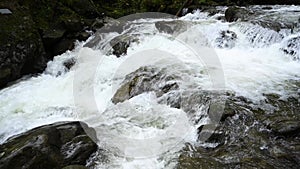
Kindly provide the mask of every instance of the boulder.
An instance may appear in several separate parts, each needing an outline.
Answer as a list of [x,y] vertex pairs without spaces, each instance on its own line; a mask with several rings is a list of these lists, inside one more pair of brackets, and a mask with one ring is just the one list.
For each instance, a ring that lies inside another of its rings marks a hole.
[[174,34],[178,34],[185,31],[185,29],[186,31],[189,25],[188,23],[180,20],[175,20],[177,21],[161,21],[155,22],[155,26],[157,30],[161,33]]
[[159,70],[158,72],[156,68],[146,67],[142,67],[137,70],[127,75],[125,79],[120,87],[114,95],[111,101],[115,104],[122,102],[140,94],[147,92],[154,91],[158,97],[159,97],[168,92],[172,90],[175,90],[179,88],[179,87],[175,80],[176,78],[175,76],[169,75],[164,72],[164,70]]
[[97,145],[85,132],[83,128],[90,130],[91,133],[95,132],[93,129],[89,128],[86,124],[78,122],[59,122],[53,124],[42,126],[13,137],[8,140],[0,146],[0,168],[5,169],[32,169],[36,168],[51,169],[60,169],[69,165],[85,165],[87,160],[91,155],[93,153],[97,151]]
[[118,36],[112,39],[109,43],[112,48],[112,53],[118,57],[122,56],[127,54],[127,50],[133,42],[134,43],[135,43],[139,41],[138,37],[136,36],[124,34],[119,36]]
[[248,9],[240,7],[232,6],[234,7],[230,7],[225,11],[225,15],[226,21],[231,22],[233,22],[239,20],[239,19],[243,21],[247,20],[250,15],[253,14],[253,13],[248,10]]

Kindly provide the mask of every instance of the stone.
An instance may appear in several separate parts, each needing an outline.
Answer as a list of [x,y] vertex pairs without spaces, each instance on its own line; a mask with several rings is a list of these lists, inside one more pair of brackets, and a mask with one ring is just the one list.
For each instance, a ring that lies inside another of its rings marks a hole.
[[120,87],[114,95],[111,101],[115,104],[122,102],[140,94],[147,92],[153,91],[156,93],[157,97],[159,97],[168,92],[171,91],[175,90],[179,88],[178,84],[174,81],[176,77],[172,75],[168,75],[164,74],[164,70],[156,70],[156,68],[146,67],[142,67],[126,76],[125,80],[123,81],[121,86]]
[[92,139],[85,133],[86,129],[93,133],[93,129],[89,128],[85,123],[77,122],[58,122],[53,124],[38,127],[31,130],[8,139],[7,141],[0,146],[0,153],[2,156],[0,159],[0,168],[5,169],[17,169],[21,168],[26,169],[38,168],[49,169],[60,169],[69,165],[85,165],[88,158],[98,149],[97,144],[92,140],[96,139],[95,134]]
[[177,20],[175,21],[159,21],[155,23],[155,26],[160,33],[174,34],[178,34],[188,29],[189,24],[183,21]]
[[134,36],[124,34],[119,36],[118,36],[114,38],[109,42],[112,48],[112,53],[118,57],[122,56],[127,54],[127,50],[132,43],[138,42],[138,38]]
[[218,38],[217,37],[215,41],[217,45],[217,47],[222,48],[233,48],[235,45],[237,38],[237,34],[235,32],[227,30],[228,31],[224,31],[220,32],[220,36]]
[[238,7],[234,6],[235,7],[230,7],[225,11],[225,15],[226,21],[231,22],[237,21],[239,19],[243,21],[247,20],[249,16],[249,15],[254,14],[245,8]]
[[300,60],[300,55],[299,51],[300,47],[300,36],[296,36],[298,37],[294,37],[286,41],[285,46],[280,49],[286,54],[292,58],[290,59],[296,60]]

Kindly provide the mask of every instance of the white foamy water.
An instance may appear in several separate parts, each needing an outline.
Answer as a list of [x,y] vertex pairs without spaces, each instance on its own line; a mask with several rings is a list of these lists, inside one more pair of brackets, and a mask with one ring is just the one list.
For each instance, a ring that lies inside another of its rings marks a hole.
[[[101,148],[108,150],[109,161],[105,163],[97,162],[96,168],[174,168],[179,152],[186,142],[195,143],[197,139],[197,128],[201,123],[206,124],[205,120],[195,126],[190,118],[183,110],[170,107],[160,103],[153,92],[144,93],[116,105],[111,102],[111,98],[124,80],[126,75],[145,65],[153,65],[158,68],[167,68],[170,74],[174,74],[179,77],[179,82],[184,89],[197,88],[212,90],[223,88],[215,83],[225,84],[225,89],[255,101],[263,99],[263,93],[277,93],[283,96],[295,93],[295,91],[287,89],[289,85],[288,80],[299,80],[300,68],[300,63],[291,59],[280,50],[286,40],[299,34],[287,34],[281,39],[280,34],[272,30],[246,23],[226,23],[216,20],[204,13],[198,11],[193,14],[189,14],[179,19],[190,23],[189,29],[182,32],[176,37],[163,33],[159,33],[155,28],[154,23],[159,20],[146,19],[138,20],[132,25],[139,35],[140,43],[132,43],[125,56],[118,58],[112,55],[104,55],[102,40],[95,49],[88,48],[78,43],[76,49],[56,57],[48,66],[44,73],[38,76],[27,79],[0,91],[0,142],[4,141],[11,136],[41,125],[58,121],[79,120],[87,122],[90,126],[95,128],[99,137]],[[235,32],[237,38],[232,48],[217,48],[216,39],[220,36],[220,32],[228,30]],[[76,63],[69,72],[63,66],[63,62],[71,58],[76,58]],[[295,6],[289,7],[273,8],[274,11],[294,10],[300,8]],[[103,37],[110,38],[118,35],[116,32]],[[257,35],[252,42],[254,32]]]

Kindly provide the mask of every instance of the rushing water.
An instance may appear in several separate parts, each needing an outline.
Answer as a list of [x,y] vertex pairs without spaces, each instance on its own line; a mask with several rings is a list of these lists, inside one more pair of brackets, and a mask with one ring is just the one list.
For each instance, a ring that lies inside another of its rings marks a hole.
[[[298,81],[300,77],[300,64],[298,60],[294,59],[300,52],[299,40],[293,48],[297,52],[293,56],[285,54],[282,49],[286,47],[289,40],[300,35],[296,26],[292,32],[283,28],[279,32],[248,22],[240,22],[228,23],[216,19],[223,15],[222,12],[211,17],[206,13],[198,11],[178,19],[141,19],[130,22],[130,26],[121,33],[122,35],[131,31],[130,35],[136,34],[139,42],[131,43],[126,55],[118,58],[105,49],[109,40],[121,34],[115,32],[102,34],[102,40],[97,42],[92,48],[84,47],[93,37],[82,43],[77,43],[76,49],[55,57],[53,61],[49,62],[47,68],[43,74],[23,80],[7,88],[0,91],[0,142],[4,142],[8,137],[25,131],[34,127],[58,121],[73,120],[83,120],[96,129],[101,142],[100,147],[107,150],[108,161],[97,160],[97,154],[91,159],[97,168],[174,168],[180,151],[186,143],[197,144],[197,128],[202,124],[206,124],[208,119],[202,119],[196,123],[181,109],[174,108],[160,103],[156,95],[152,92],[144,93],[119,104],[112,104],[111,99],[127,75],[142,66],[151,65],[177,76],[181,78],[177,81],[186,89],[200,88],[207,90],[215,90],[212,78],[208,73],[211,68],[204,63],[186,44],[192,45],[194,49],[209,49],[217,56],[224,78],[225,90],[234,92],[239,96],[243,96],[257,103],[264,98],[264,93],[276,93],[283,97],[290,95],[299,95],[299,90],[292,87],[287,81],[293,80]],[[263,12],[258,18],[275,18],[280,21],[298,22],[297,16],[300,7],[294,6],[274,6],[272,10]],[[159,21],[168,21],[183,22],[187,29],[180,30],[174,34],[160,33],[154,25]],[[72,58],[76,58],[76,64],[68,71],[62,63]],[[233,39],[222,38],[222,30]],[[201,116],[204,110],[196,111],[196,116]],[[254,6],[252,10],[261,10],[260,6]],[[95,76],[90,76],[95,70]],[[96,107],[92,104],[94,99]],[[90,91],[94,92],[91,96]]]

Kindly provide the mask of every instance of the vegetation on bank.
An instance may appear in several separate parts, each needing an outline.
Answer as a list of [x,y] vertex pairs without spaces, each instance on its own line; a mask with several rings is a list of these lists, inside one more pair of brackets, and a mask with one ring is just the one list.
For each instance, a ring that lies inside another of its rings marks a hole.
[[189,8],[200,8],[203,6],[228,6],[237,5],[241,6],[254,5],[269,5],[282,4],[286,4],[293,5],[300,4],[300,0],[94,0],[95,3],[100,11],[111,17],[117,18],[126,15],[138,12],[163,12],[175,15],[183,6]]

